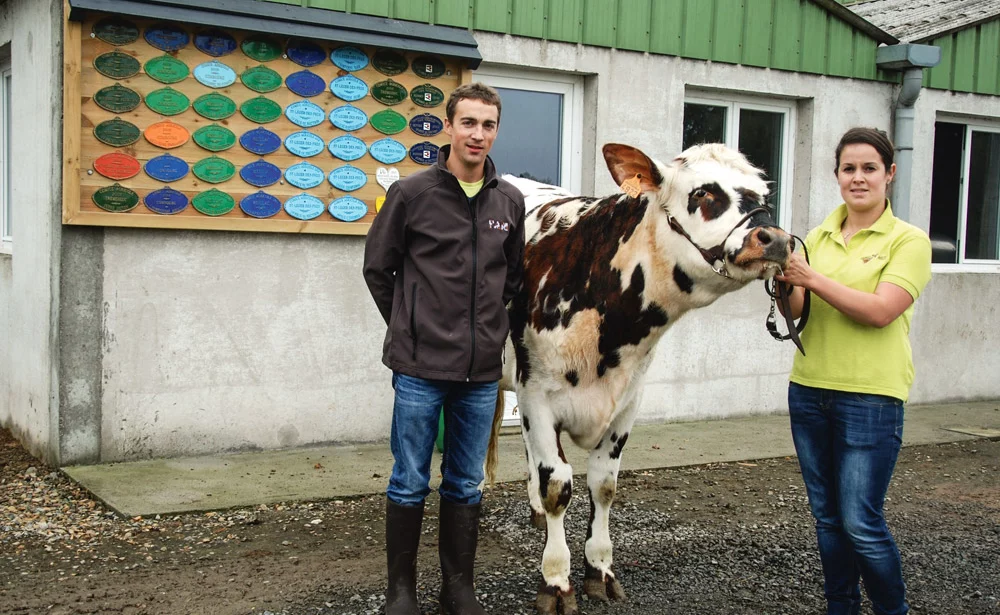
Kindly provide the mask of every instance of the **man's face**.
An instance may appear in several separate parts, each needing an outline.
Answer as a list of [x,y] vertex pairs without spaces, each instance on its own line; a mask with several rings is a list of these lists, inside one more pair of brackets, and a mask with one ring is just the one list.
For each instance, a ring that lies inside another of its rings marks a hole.
[[460,99],[456,105],[453,122],[446,119],[444,125],[445,132],[451,136],[451,157],[455,157],[464,167],[473,168],[482,166],[496,138],[499,120],[497,107],[475,99]]

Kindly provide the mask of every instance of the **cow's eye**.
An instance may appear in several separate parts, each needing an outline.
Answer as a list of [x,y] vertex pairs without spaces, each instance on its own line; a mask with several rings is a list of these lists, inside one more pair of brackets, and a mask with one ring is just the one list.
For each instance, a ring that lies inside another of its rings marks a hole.
[[698,199],[705,198],[709,196],[709,194],[706,190],[699,188],[693,193],[693,197]]

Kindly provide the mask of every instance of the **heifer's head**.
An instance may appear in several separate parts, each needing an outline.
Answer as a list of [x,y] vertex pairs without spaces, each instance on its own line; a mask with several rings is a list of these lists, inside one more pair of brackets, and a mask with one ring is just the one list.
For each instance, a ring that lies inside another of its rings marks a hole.
[[638,190],[665,214],[664,233],[676,235],[679,251],[692,266],[713,269],[715,273],[741,283],[769,277],[786,264],[793,247],[791,236],[776,226],[764,204],[769,191],[759,169],[752,166],[741,153],[720,144],[708,144],[691,147],[675,158],[669,166],[658,163],[633,147],[619,144],[608,144],[602,149],[611,174],[619,185],[638,184]]

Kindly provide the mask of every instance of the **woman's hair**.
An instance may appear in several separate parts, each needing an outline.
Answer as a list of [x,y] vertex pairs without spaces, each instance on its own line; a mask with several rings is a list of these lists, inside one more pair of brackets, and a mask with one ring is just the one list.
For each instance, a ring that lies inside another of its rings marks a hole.
[[878,152],[887,172],[894,162],[894,145],[885,132],[876,128],[856,127],[847,131],[841,138],[835,150],[835,175],[838,172],[842,150],[848,145],[857,144],[865,144],[870,145]]

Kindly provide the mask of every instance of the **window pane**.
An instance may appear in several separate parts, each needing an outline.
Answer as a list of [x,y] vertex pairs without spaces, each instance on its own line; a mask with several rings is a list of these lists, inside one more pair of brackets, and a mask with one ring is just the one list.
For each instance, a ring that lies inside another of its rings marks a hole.
[[744,109],[740,109],[740,116],[738,149],[745,155],[752,164],[765,171],[765,178],[770,184],[770,193],[768,201],[772,208],[772,215],[775,221],[778,221],[780,199],[783,128],[783,113]]
[[932,263],[958,263],[958,241],[960,230],[959,216],[961,205],[964,142],[966,131],[966,125],[944,122],[935,122],[935,129],[930,212],[930,225],[929,232],[932,248]]
[[1000,221],[997,216],[1000,211],[1000,134],[973,131],[970,152],[970,168],[968,186],[968,198],[966,232],[965,258],[994,260],[1000,257],[998,249],[998,235],[1000,235]]
[[563,94],[503,88],[496,88],[502,99],[502,114],[498,135],[490,155],[497,167],[499,173],[506,173],[554,185],[561,185]]
[[724,143],[726,131],[726,107],[691,103],[686,103],[684,107],[684,120],[683,149],[702,143]]

